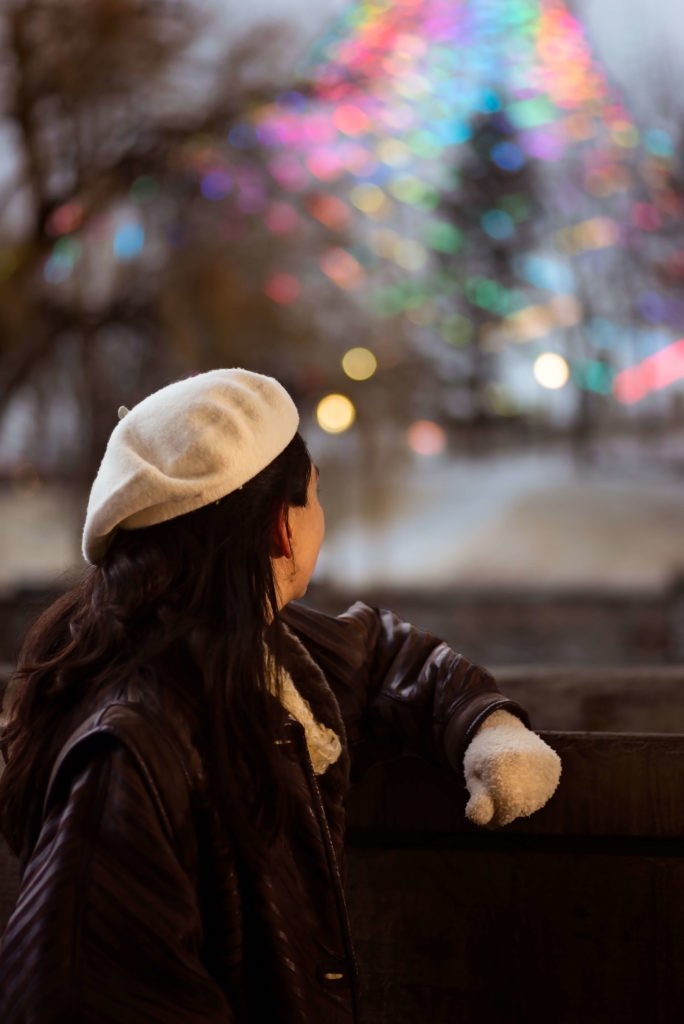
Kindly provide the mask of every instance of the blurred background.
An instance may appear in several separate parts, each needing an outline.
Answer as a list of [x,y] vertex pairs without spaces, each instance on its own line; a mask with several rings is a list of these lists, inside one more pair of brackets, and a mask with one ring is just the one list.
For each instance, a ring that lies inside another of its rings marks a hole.
[[446,0],[251,0],[5,0],[0,21],[0,662],[13,659],[23,626],[46,599],[81,571],[80,532],[88,490],[121,404],[128,406],[173,379],[218,366],[238,365],[277,376],[294,395],[321,478],[328,531],[309,599],[335,612],[357,597],[391,606],[487,664],[658,665],[684,662],[684,168],[682,157],[684,25],[672,0]]

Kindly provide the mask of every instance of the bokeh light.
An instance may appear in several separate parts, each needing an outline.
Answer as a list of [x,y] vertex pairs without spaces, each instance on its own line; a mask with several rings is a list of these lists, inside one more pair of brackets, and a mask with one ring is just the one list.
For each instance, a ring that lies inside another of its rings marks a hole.
[[640,363],[623,370],[614,377],[613,391],[616,398],[624,404],[634,404],[652,392],[666,387],[684,378],[684,339],[680,339],[646,358]]
[[333,434],[342,433],[351,427],[356,417],[356,410],[350,399],[341,394],[328,394],[317,404],[316,416],[318,424],[325,432]]
[[445,450],[447,442],[446,433],[440,425],[430,420],[420,420],[412,423],[407,432],[407,441],[410,448],[419,455],[428,456],[436,456]]
[[[201,136],[188,150],[202,193],[211,201],[226,199],[221,213],[224,238],[245,237],[258,217],[273,235],[314,239],[310,247],[322,275],[343,291],[376,323],[396,317],[396,328],[428,355],[431,345],[465,349],[477,346],[498,360],[513,345],[516,361],[534,363],[534,379],[550,390],[570,370],[560,351],[580,331],[586,343],[571,369],[574,386],[605,396],[630,378],[643,381],[642,361],[684,329],[684,302],[673,293],[684,279],[684,257],[677,241],[684,203],[677,185],[674,135],[663,129],[637,126],[594,55],[584,27],[561,0],[448,4],[441,0],[380,0],[351,6],[316,44],[302,67],[307,86],[282,92],[273,103],[254,107],[230,132],[222,150]],[[600,306],[634,255],[647,247],[639,284],[621,300],[620,324]],[[302,284],[291,275],[278,273],[262,287],[275,302],[287,306]],[[46,278],[67,279],[74,262],[53,253],[45,267]],[[54,212],[53,234],[77,231],[77,218]],[[610,362],[602,351],[608,333],[597,322],[611,323]],[[634,363],[635,378],[620,377],[628,362]],[[451,352],[446,359],[466,361],[466,352]],[[644,326],[662,329],[657,342]],[[539,342],[560,352],[539,353]],[[231,219],[223,213],[232,206],[239,214]],[[303,262],[301,279],[311,272]]]
[[319,265],[324,274],[342,289],[349,289],[357,286],[363,274],[363,269],[353,255],[346,250],[338,247],[333,247],[324,251],[319,258]]
[[354,380],[361,381],[369,379],[375,372],[377,368],[377,360],[373,352],[364,347],[354,347],[346,352],[342,359],[342,366],[344,371],[347,376]]
[[535,379],[543,387],[550,390],[560,389],[566,384],[569,378],[569,367],[567,361],[558,353],[546,352],[536,358],[533,369]]
[[142,251],[145,240],[145,232],[143,227],[139,222],[128,221],[118,226],[113,239],[113,250],[116,257],[122,261],[129,261],[135,259]]
[[203,177],[201,181],[201,189],[202,193],[207,199],[215,201],[225,198],[231,191],[233,187],[233,180],[231,176],[224,171],[219,170],[210,172]]
[[293,275],[281,272],[273,274],[266,283],[263,290],[267,296],[280,305],[288,305],[294,302],[299,296],[301,292],[301,283]]

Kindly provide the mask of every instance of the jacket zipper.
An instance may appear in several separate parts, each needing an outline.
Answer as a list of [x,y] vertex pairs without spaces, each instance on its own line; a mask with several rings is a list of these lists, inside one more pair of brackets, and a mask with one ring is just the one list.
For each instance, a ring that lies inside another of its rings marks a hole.
[[306,768],[315,799],[315,810],[323,835],[328,863],[335,882],[334,891],[338,914],[342,928],[342,932],[347,958],[352,970],[352,982],[350,989],[354,1014],[354,1018],[358,1020],[357,989],[359,976],[358,967],[351,934],[351,929],[340,871],[322,798],[306,743],[304,741],[303,746]]

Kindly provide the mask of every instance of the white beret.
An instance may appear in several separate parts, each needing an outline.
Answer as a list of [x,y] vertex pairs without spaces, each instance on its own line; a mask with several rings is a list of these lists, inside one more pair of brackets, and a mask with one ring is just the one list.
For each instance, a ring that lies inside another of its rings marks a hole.
[[121,409],[123,416],[112,433],[90,493],[81,545],[85,559],[93,564],[103,557],[117,529],[134,529],[159,523],[199,508],[241,487],[269,464],[286,448],[298,429],[299,417],[295,404],[283,386],[273,378],[242,369],[217,369],[181,380],[156,391],[128,411]]

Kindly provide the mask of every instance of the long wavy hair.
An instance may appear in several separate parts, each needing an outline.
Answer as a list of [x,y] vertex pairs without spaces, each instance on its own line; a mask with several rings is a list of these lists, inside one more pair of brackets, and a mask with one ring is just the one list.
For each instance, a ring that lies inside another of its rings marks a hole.
[[271,559],[273,527],[282,509],[306,505],[312,463],[304,440],[297,434],[283,452],[251,481],[219,501],[160,524],[137,530],[118,532],[103,560],[41,616],[25,638],[12,682],[12,698],[1,743],[7,764],[0,782],[0,829],[13,849],[26,857],[38,836],[44,795],[52,766],[64,741],[95,707],[101,694],[132,679],[180,709],[203,759],[210,787],[224,806],[231,806],[231,821],[252,849],[274,837],[282,824],[286,798],[279,788],[276,755],[282,717],[272,696],[280,690],[272,667],[278,664],[282,628],[278,618],[278,600]]

